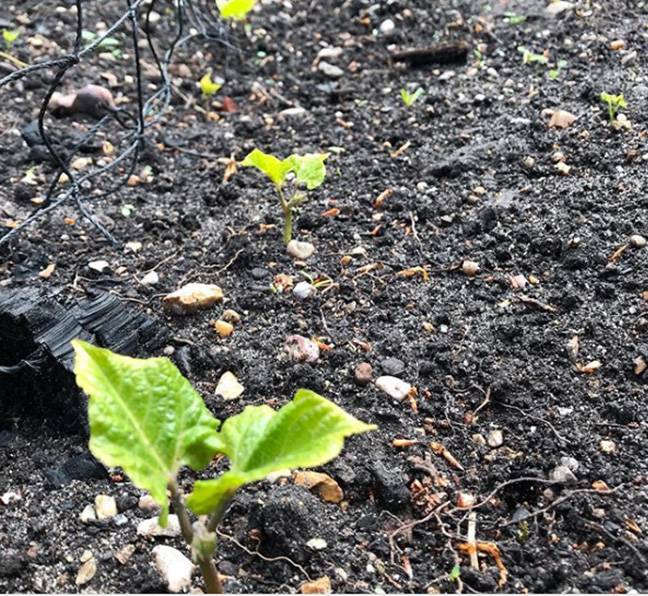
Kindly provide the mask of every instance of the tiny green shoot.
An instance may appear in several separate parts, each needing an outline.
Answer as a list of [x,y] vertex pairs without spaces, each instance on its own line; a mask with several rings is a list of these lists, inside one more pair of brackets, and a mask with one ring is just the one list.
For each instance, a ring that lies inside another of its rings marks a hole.
[[249,12],[253,9],[256,4],[257,0],[215,0],[219,11],[222,18],[226,19],[241,20],[245,20]]
[[533,52],[529,50],[523,46],[518,46],[517,50],[522,54],[522,59],[524,64],[532,64],[536,63],[543,64],[547,64],[548,58],[543,54],[538,54]]
[[556,63],[556,67],[548,71],[548,76],[551,80],[555,80],[559,78],[561,72],[568,64],[567,60],[561,59]]
[[516,533],[516,539],[519,544],[524,544],[528,540],[529,536],[529,525],[527,521],[522,521],[518,526]]
[[16,30],[2,29],[2,35],[5,46],[8,51],[11,51],[13,45],[20,35],[20,31]]
[[[199,395],[168,358],[135,359],[123,356],[79,340],[74,340],[76,382],[88,396],[89,448],[95,457],[108,467],[121,467],[137,487],[148,492],[161,508],[159,523],[164,528],[168,522],[170,500],[177,516],[183,537],[203,575],[208,593],[222,593],[223,589],[213,558],[216,548],[216,532],[237,490],[247,484],[261,480],[278,471],[319,466],[339,456],[346,438],[376,428],[358,420],[330,401],[309,390],[299,389],[293,399],[277,411],[266,405],[245,407],[241,413],[229,418],[222,424],[212,415]],[[229,470],[215,479],[195,481],[192,493],[185,498],[178,484],[178,474],[185,465],[198,472],[207,467],[217,453],[226,456],[231,464]],[[205,515],[192,524],[188,510],[199,516]]]
[[524,23],[528,18],[524,15],[520,15],[510,12],[505,13],[504,21],[509,25],[513,26],[518,25]]
[[461,569],[459,565],[455,564],[449,574],[449,580],[453,582],[456,582],[459,578],[461,574]]
[[616,120],[617,116],[619,110],[627,107],[627,103],[624,98],[623,94],[614,95],[603,91],[600,95],[600,100],[608,106],[608,112],[609,120],[611,124]]
[[216,94],[222,87],[222,82],[212,80],[211,73],[207,72],[199,81],[199,85],[203,98],[209,98]]
[[307,194],[297,188],[287,199],[284,189],[289,174],[293,174],[295,187],[305,186],[307,190],[313,190],[322,184],[326,175],[325,161],[329,153],[299,155],[293,154],[282,160],[270,154],[266,154],[255,148],[240,164],[245,167],[254,167],[268,177],[274,186],[279,198],[284,217],[283,238],[286,245],[292,240],[292,230],[293,210],[307,199]]
[[400,96],[405,106],[409,109],[423,94],[423,88],[418,88],[415,92],[411,93],[405,88],[402,88],[400,92]]

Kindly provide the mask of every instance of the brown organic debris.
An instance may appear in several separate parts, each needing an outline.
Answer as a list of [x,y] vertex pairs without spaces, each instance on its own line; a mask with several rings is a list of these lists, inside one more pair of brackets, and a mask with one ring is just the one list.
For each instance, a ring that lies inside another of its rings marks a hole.
[[305,487],[321,497],[324,501],[332,503],[340,503],[344,497],[342,489],[334,479],[326,474],[312,471],[295,471],[293,474],[293,480],[296,485]]
[[439,442],[431,442],[430,447],[434,453],[442,457],[453,467],[462,471],[464,470],[463,466],[460,463],[452,454],[449,450],[447,450],[443,444]]
[[553,113],[548,124],[549,128],[561,128],[563,129],[568,127],[578,118],[571,113],[564,110],[557,110],[553,112]]
[[198,310],[208,308],[223,300],[224,295],[220,287],[212,284],[194,283],[190,283],[169,294],[163,298],[163,304],[166,309],[177,314],[183,314],[196,312]]
[[300,590],[301,594],[327,594],[332,592],[331,584],[330,580],[328,576],[324,576],[315,580],[306,582],[301,585]]
[[396,62],[405,62],[412,66],[418,67],[433,64],[443,64],[466,63],[470,46],[466,41],[461,41],[441,43],[431,46],[423,48],[414,48],[397,51],[391,54],[391,59]]
[[501,588],[506,584],[508,576],[508,572],[502,560],[499,548],[495,543],[489,542],[477,542],[473,544],[469,543],[460,543],[458,546],[458,550],[473,557],[476,550],[477,553],[483,553],[492,557],[499,571],[500,577],[498,584]]

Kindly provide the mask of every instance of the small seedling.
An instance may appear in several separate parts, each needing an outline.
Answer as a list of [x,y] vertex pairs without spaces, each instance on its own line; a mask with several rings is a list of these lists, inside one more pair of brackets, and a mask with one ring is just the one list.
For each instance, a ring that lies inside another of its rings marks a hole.
[[449,574],[449,580],[453,582],[456,582],[460,577],[461,573],[461,569],[459,565],[455,564]]
[[[109,467],[121,467],[137,487],[148,492],[161,508],[159,523],[163,527],[167,526],[169,513],[169,495],[184,538],[203,575],[208,593],[222,593],[222,585],[213,560],[216,548],[216,531],[237,490],[245,485],[286,469],[316,467],[329,461],[341,453],[345,438],[376,428],[358,420],[331,402],[311,391],[303,389],[297,391],[292,401],[276,411],[266,405],[246,407],[241,413],[226,420],[222,425],[212,415],[198,394],[168,358],[136,359],[122,356],[79,340],[74,340],[76,381],[88,396],[89,446],[94,456]],[[205,469],[218,453],[230,459],[230,470],[215,479],[195,481],[192,493],[185,498],[178,485],[178,472],[185,465],[197,471]],[[208,516],[191,523],[189,510],[199,516]]]
[[534,63],[547,64],[548,58],[543,54],[538,54],[533,52],[529,50],[523,46],[518,46],[517,50],[522,54],[522,59],[524,64],[532,64]]
[[[98,48],[111,54],[115,59],[119,59],[122,54],[120,47],[121,41],[114,37],[109,36],[102,39],[97,46]],[[92,43],[100,36],[98,34],[90,31],[84,30],[82,33],[82,40]]]
[[548,72],[548,76],[551,80],[555,80],[559,78],[561,72],[568,64],[567,60],[561,59],[556,63],[556,68],[550,69]]
[[615,122],[619,110],[627,107],[627,103],[624,98],[623,94],[615,95],[604,92],[600,93],[600,98],[603,103],[607,104],[608,108],[608,113],[610,124],[612,124]]
[[220,81],[214,81],[211,77],[211,73],[207,72],[199,81],[199,85],[203,98],[209,98],[216,94],[222,87],[223,83]]
[[284,217],[283,238],[286,245],[292,240],[292,228],[293,210],[307,199],[307,194],[299,190],[295,190],[290,198],[286,197],[284,189],[289,174],[294,174],[294,182],[296,186],[305,186],[307,190],[313,190],[322,184],[326,175],[325,161],[328,157],[328,153],[320,154],[290,155],[288,158],[281,160],[273,155],[264,153],[255,148],[244,160],[241,165],[247,167],[254,167],[263,173],[270,179],[274,186],[279,198]]
[[504,21],[509,25],[514,26],[525,22],[528,18],[524,15],[520,15],[510,12],[505,13]]
[[217,7],[222,18],[226,19],[241,20],[245,20],[249,12],[253,9],[256,4],[257,0],[216,0]]
[[13,45],[20,35],[20,30],[14,30],[2,29],[2,35],[5,46],[8,51],[12,50]]
[[405,106],[409,108],[422,96],[423,92],[423,88],[418,88],[415,92],[411,93],[405,88],[402,88],[400,92],[400,96]]

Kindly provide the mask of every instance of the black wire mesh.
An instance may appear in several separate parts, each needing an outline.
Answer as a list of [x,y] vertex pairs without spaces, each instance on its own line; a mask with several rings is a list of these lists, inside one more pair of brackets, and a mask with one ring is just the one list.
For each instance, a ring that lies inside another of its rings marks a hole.
[[[0,245],[7,242],[29,226],[65,203],[74,202],[79,212],[109,241],[116,243],[115,239],[104,225],[93,216],[87,205],[88,201],[108,196],[124,186],[134,172],[143,149],[147,129],[158,123],[170,104],[172,89],[169,69],[175,50],[194,37],[199,36],[208,41],[218,43],[230,49],[227,29],[216,13],[214,0],[174,0],[172,4],[175,24],[175,33],[163,53],[152,33],[151,16],[159,0],[124,0],[125,10],[103,33],[84,45],[85,16],[83,0],[76,0],[76,29],[72,53],[36,63],[14,71],[0,79],[0,88],[41,71],[54,69],[55,74],[44,95],[37,119],[39,134],[55,167],[55,171],[42,201],[37,209],[23,221],[0,237]],[[129,29],[132,46],[133,58],[132,70],[137,94],[136,114],[125,113],[121,108],[106,109],[107,113],[97,120],[75,144],[64,152],[53,142],[46,129],[45,120],[52,97],[70,71],[81,66],[84,60],[101,48],[106,39],[122,28]],[[81,148],[111,121],[117,123],[123,132],[122,137],[113,145],[121,147],[121,151],[107,164],[82,173],[75,173],[70,164]],[[140,42],[143,34],[160,77],[160,85],[147,97],[144,91]],[[120,170],[117,182],[108,185],[98,192],[92,182],[105,181],[108,173]],[[62,173],[67,181],[67,187],[61,188]]]

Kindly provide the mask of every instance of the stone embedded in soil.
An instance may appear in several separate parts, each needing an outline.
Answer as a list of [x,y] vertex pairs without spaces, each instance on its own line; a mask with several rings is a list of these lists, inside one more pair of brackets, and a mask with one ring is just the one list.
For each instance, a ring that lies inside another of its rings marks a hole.
[[557,110],[553,112],[553,113],[548,124],[549,128],[566,128],[570,126],[576,120],[576,116],[564,110]]
[[231,309],[226,309],[222,315],[222,319],[227,322],[233,324],[240,322],[241,318],[239,313]]
[[405,475],[397,466],[392,466],[388,467],[379,461],[375,461],[370,470],[373,478],[374,484],[373,488],[380,504],[385,508],[394,513],[401,511],[410,503],[410,493],[407,487]]
[[173,593],[179,593],[191,586],[191,577],[195,568],[194,564],[182,553],[178,550],[172,547],[164,545],[158,545],[153,550],[154,559],[156,568],[167,585],[168,590]]
[[155,271],[150,271],[141,279],[141,283],[148,286],[152,285],[156,285],[159,281],[159,274]]
[[177,314],[184,314],[196,312],[198,310],[208,308],[223,300],[223,293],[220,287],[212,284],[196,283],[190,283],[169,294],[163,298],[163,305],[167,310]]
[[87,266],[92,270],[100,273],[107,269],[110,267],[109,263],[105,260],[98,260],[94,261],[90,261]]
[[635,234],[631,236],[629,240],[631,245],[636,248],[641,248],[645,247],[648,242],[646,238],[638,234]]
[[116,502],[114,497],[100,494],[95,497],[95,507],[96,515],[99,520],[104,519],[108,519],[116,516],[118,512]]
[[344,71],[339,67],[322,60],[318,66],[319,71],[329,78],[334,79],[338,79],[344,76]]
[[220,319],[212,323],[214,328],[214,329],[221,338],[225,338],[231,336],[234,330],[234,328],[232,324],[226,321]]
[[288,254],[296,259],[301,260],[305,260],[312,256],[315,251],[315,247],[312,243],[294,240],[291,240],[288,244],[286,248]]
[[127,544],[118,551],[115,555],[115,559],[122,565],[126,565],[132,556],[135,552],[136,548],[134,544]]
[[580,462],[576,459],[572,457],[567,456],[561,457],[560,461],[561,465],[565,466],[571,470],[572,472],[576,472],[580,466]]
[[354,380],[357,385],[362,386],[368,385],[371,381],[373,376],[373,370],[370,364],[366,362],[362,362],[356,366],[354,373]]
[[391,397],[400,401],[406,398],[410,394],[412,387],[410,384],[395,377],[386,375],[388,376],[380,376],[376,381],[376,386],[385,393]]
[[324,576],[315,580],[303,583],[300,588],[300,592],[303,594],[327,594],[332,592],[331,583],[329,576]]
[[295,285],[292,292],[295,297],[300,300],[304,300],[314,295],[317,291],[315,287],[310,283],[306,281],[301,281]]
[[386,19],[380,24],[379,29],[380,33],[385,36],[391,36],[395,31],[396,27],[395,22],[391,19]]
[[148,512],[156,512],[160,510],[160,507],[153,497],[149,494],[144,494],[139,498],[138,503],[138,508],[143,511]]
[[600,449],[603,453],[607,454],[611,454],[615,452],[617,448],[615,442],[611,440],[601,440],[599,444]]
[[312,549],[317,551],[324,550],[328,547],[328,543],[324,539],[315,537],[307,541],[306,546]]
[[226,400],[230,400],[237,399],[244,392],[244,386],[240,384],[236,376],[231,371],[227,371],[220,377],[215,391],[216,395],[219,395]]
[[88,558],[82,563],[78,570],[75,582],[76,586],[81,586],[86,584],[92,580],[95,575],[97,571],[97,564],[94,557],[91,552]]
[[159,524],[159,516],[144,520],[137,525],[137,534],[146,538],[161,537],[176,537],[181,534],[181,530],[177,514],[172,514],[168,516],[168,523],[166,528],[162,528]]
[[552,16],[556,16],[564,12],[573,8],[574,4],[565,0],[557,0],[552,2],[551,2],[546,6],[545,11],[548,14]]
[[385,375],[394,376],[401,374],[405,369],[405,363],[397,358],[389,357],[384,359],[380,362],[380,366],[382,370]]
[[503,432],[498,429],[494,429],[489,432],[487,438],[487,442],[490,447],[495,448],[502,446],[503,442]]
[[286,338],[284,346],[284,349],[292,360],[299,362],[315,363],[319,359],[320,353],[319,347],[316,343],[309,339],[300,335],[291,335]]
[[96,515],[94,507],[92,505],[88,504],[83,510],[80,515],[79,518],[82,523],[88,523],[97,519],[97,515]]
[[469,260],[463,260],[461,268],[464,274],[469,277],[473,277],[476,276],[480,269],[479,265],[477,262]]
[[558,483],[570,485],[570,484],[574,484],[578,481],[575,475],[566,465],[561,465],[555,467],[551,472],[549,476],[550,480]]

